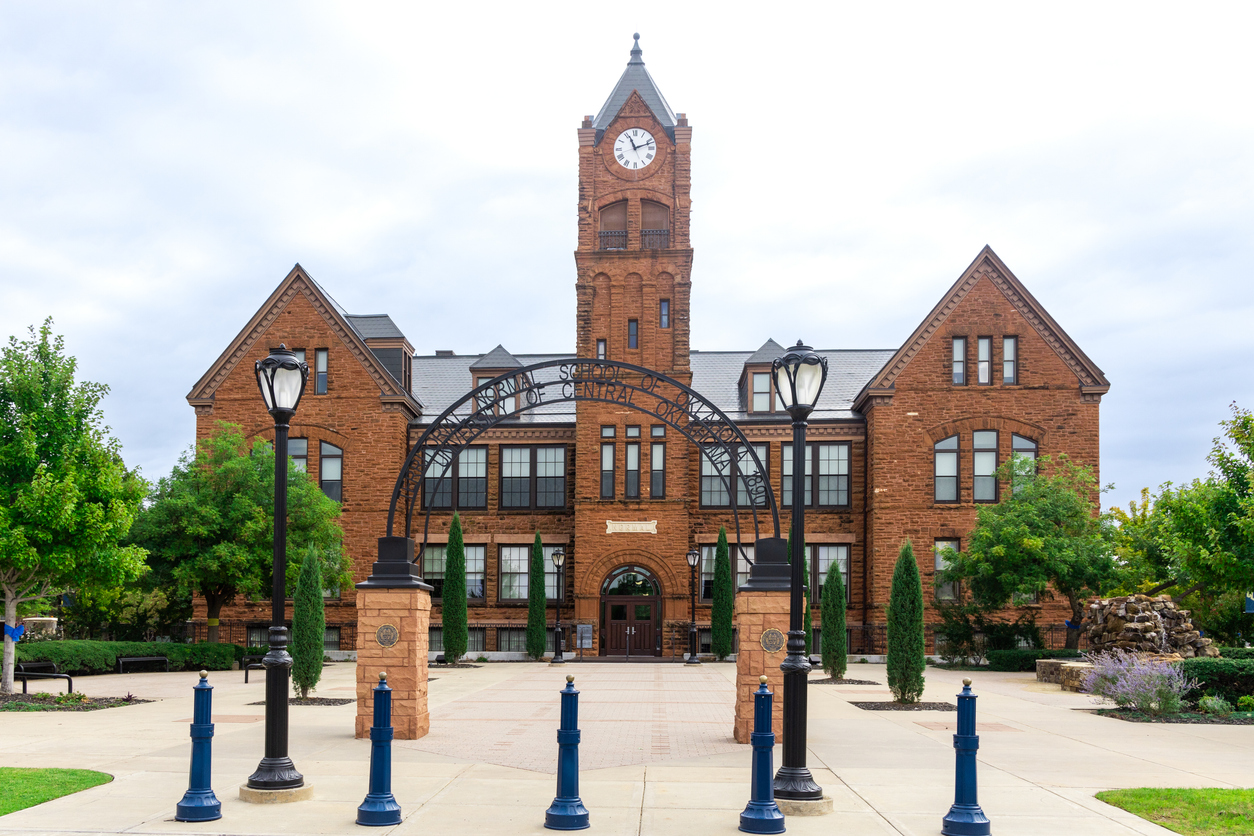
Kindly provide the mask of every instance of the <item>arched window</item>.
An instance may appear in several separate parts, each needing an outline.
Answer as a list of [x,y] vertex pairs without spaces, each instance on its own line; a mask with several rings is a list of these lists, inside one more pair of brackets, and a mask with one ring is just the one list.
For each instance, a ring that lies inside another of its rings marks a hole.
[[603,208],[600,212],[600,218],[599,245],[601,250],[618,250],[625,249],[627,245],[627,201],[620,201]]
[[939,503],[958,503],[958,456],[959,450],[958,435],[953,435],[934,444],[934,500]]
[[639,566],[624,566],[617,569],[609,575],[603,584],[601,592],[606,595],[658,596],[660,592],[658,585],[651,572]]
[[668,207],[660,203],[642,199],[642,248],[647,249],[660,249],[669,247],[670,216]]

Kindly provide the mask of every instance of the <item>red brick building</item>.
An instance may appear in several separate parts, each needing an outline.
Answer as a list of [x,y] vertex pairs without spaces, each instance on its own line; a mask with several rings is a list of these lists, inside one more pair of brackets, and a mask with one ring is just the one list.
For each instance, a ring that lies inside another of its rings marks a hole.
[[[996,502],[1004,489],[992,472],[1011,455],[1065,454],[1097,467],[1099,401],[1110,386],[1103,375],[993,252],[985,247],[898,350],[824,350],[831,371],[808,431],[806,532],[814,597],[833,562],[846,574],[852,652],[877,652],[874,625],[882,625],[896,553],[905,537],[914,541],[925,586],[931,589],[938,546],[964,546],[980,502]],[[415,538],[422,543],[422,511],[433,504],[430,532],[417,558],[436,591],[432,620],[438,622],[445,542],[454,509],[465,526],[472,655],[523,651],[529,546],[539,532],[547,553],[560,546],[568,555],[564,589],[548,574],[550,598],[564,620],[591,628],[593,654],[683,655],[689,614],[689,549],[701,549],[697,621],[708,623],[714,547],[721,525],[736,542],[729,491],[717,467],[681,434],[652,415],[615,404],[580,401],[527,410],[518,403],[500,405],[507,417],[465,450],[439,487],[423,493]],[[692,130],[684,113],[674,113],[645,68],[636,44],[629,65],[598,115],[586,117],[577,132],[579,176],[576,357],[615,360],[655,370],[697,390],[733,419],[759,454],[787,530],[791,494],[791,425],[771,390],[770,363],[785,350],[773,340],[736,352],[697,352],[688,347],[693,254],[689,234]],[[281,343],[304,352],[311,380],[291,428],[293,457],[342,504],[345,542],[359,580],[368,576],[402,460],[436,417],[482,382],[557,356],[513,354],[501,346],[484,355],[418,355],[389,317],[348,315],[297,265],[188,395],[202,437],[220,421],[236,422],[257,439],[272,435],[253,377],[253,362]],[[327,602],[328,647],[353,648],[354,589]],[[269,605],[239,603],[223,612],[223,624],[264,631]],[[754,551],[745,497],[740,502],[742,554],[733,553],[735,576],[743,580]],[[1036,605],[1040,624],[1062,623],[1066,610],[1048,599]],[[729,467],[754,467],[750,458]]]

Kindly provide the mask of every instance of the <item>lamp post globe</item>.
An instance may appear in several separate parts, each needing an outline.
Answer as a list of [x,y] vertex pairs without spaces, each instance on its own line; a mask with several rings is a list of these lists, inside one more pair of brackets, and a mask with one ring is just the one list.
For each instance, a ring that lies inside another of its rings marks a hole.
[[793,424],[792,518],[790,597],[790,618],[786,660],[780,665],[784,674],[783,737],[782,763],[774,778],[775,797],[793,800],[819,800],[824,793],[814,780],[806,764],[807,682],[811,664],[805,652],[805,636],[803,626],[804,606],[802,592],[804,573],[807,569],[804,553],[804,481],[806,448],[805,437],[808,418],[817,405],[828,371],[827,359],[799,341],[782,356],[773,361],[772,373],[777,393]]
[[561,623],[561,602],[564,591],[564,565],[566,556],[563,548],[559,547],[551,553],[551,559],[557,571],[557,588],[555,600],[556,614],[554,636],[554,654],[551,664],[565,664],[563,652],[564,635]]
[[247,782],[250,788],[268,790],[294,789],[304,785],[303,777],[296,769],[288,754],[288,699],[292,658],[287,652],[288,632],[285,623],[288,434],[290,421],[294,415],[306,385],[308,374],[308,365],[283,344],[265,358],[255,362],[255,373],[265,406],[275,423],[275,483],[272,606],[268,651],[261,662],[266,668],[265,741],[264,755],[257,769]]
[[698,635],[695,618],[696,584],[696,572],[700,557],[700,551],[694,548],[688,551],[686,555],[686,560],[690,568],[690,617],[689,640],[689,652],[686,664],[693,665],[701,665],[698,655],[699,650]]

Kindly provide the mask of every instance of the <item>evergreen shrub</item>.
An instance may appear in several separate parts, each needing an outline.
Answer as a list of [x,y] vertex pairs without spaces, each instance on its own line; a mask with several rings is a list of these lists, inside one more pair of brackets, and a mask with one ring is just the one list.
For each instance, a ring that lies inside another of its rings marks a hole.
[[922,583],[911,542],[907,539],[902,545],[892,580],[887,622],[887,679],[895,701],[902,703],[918,702],[924,691],[924,671],[926,666]]
[[542,659],[545,653],[547,643],[546,628],[546,615],[545,572],[543,546],[540,534],[537,532],[533,545],[528,576],[528,617],[526,633],[526,652],[533,659]]
[[466,585],[466,567],[463,535],[459,515],[454,513],[448,537],[446,552],[444,579],[441,595],[442,603],[443,644],[446,660],[451,663],[458,661],[466,653],[468,646],[468,619]]
[[293,619],[290,651],[293,661],[291,672],[292,685],[300,698],[305,699],[321,678],[324,649],[325,619],[321,565],[322,557],[317,547],[312,546],[307,549],[301,564],[293,599]]
[[1218,696],[1222,697],[1230,703],[1237,703],[1241,696],[1254,694],[1254,660],[1211,658],[1195,658],[1184,660],[1178,664],[1184,674],[1197,682],[1196,687],[1188,693],[1187,698],[1195,701],[1205,695]]
[[721,660],[732,654],[733,646],[734,596],[734,588],[731,575],[729,547],[725,527],[721,526],[716,547],[713,589],[711,639],[711,650],[717,659]]
[[846,621],[846,594],[839,565],[833,562],[829,567],[825,581],[822,587],[821,608],[821,621],[822,625],[820,654],[823,668],[832,679],[843,679],[847,670]]

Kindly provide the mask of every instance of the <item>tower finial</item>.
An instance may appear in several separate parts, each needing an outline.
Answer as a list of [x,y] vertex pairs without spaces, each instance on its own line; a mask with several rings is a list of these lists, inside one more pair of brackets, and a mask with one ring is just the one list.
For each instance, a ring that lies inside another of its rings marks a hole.
[[642,63],[642,51],[639,44],[640,35],[638,33],[633,33],[634,43],[630,54],[631,56],[629,63],[633,64]]

